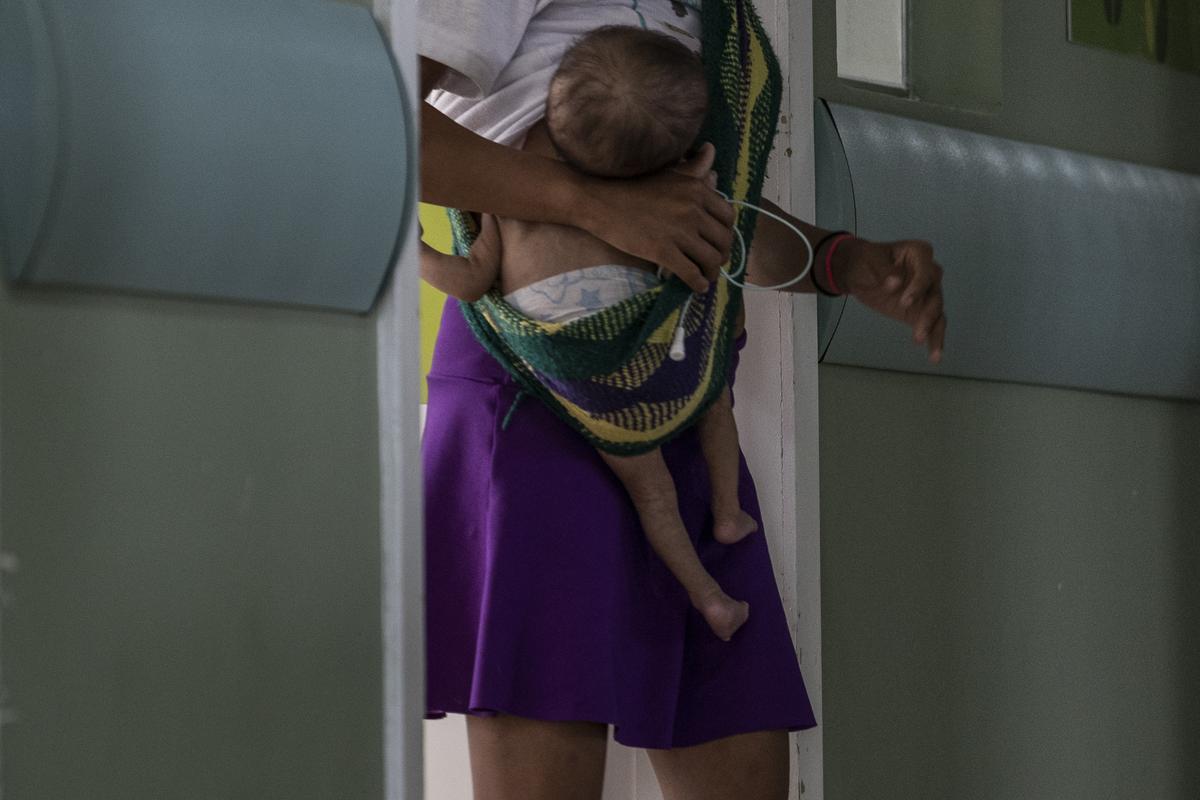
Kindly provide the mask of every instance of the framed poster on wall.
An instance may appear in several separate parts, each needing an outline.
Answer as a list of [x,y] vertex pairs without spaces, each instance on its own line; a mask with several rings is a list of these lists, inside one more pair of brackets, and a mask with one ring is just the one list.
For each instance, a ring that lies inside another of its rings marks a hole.
[[1096,46],[1148,59],[1182,70],[1200,73],[1200,0],[1068,0],[1068,21],[1070,42]]

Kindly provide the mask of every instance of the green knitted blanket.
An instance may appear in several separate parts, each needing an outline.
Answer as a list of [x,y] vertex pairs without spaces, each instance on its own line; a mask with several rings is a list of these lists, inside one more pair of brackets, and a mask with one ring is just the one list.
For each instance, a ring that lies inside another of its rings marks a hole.
[[[459,303],[473,334],[527,393],[534,396],[599,449],[628,456],[652,450],[693,424],[725,387],[732,349],[735,320],[742,301],[740,288],[725,280],[713,281],[706,295],[693,294],[683,282],[674,277],[619,304],[567,323],[551,323],[530,319],[504,301],[497,288],[475,303]],[[715,144],[718,188],[734,200],[758,203],[777,123],[782,85],[779,67],[758,15],[748,0],[704,0],[702,7],[702,54],[709,85],[710,109],[699,140]],[[452,209],[450,214],[457,252],[466,254],[477,233],[470,215]],[[757,214],[753,209],[737,204],[736,226],[750,251]],[[683,326],[686,356],[681,362],[670,359],[670,346],[679,326]]]

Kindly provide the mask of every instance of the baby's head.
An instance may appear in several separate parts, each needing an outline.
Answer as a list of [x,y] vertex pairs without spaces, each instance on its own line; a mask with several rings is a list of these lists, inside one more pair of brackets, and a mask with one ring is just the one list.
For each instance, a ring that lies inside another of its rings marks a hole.
[[602,177],[629,177],[653,172],[682,160],[695,143],[708,108],[707,85],[700,58],[679,41],[667,35],[626,26],[608,26],[584,35],[566,54],[551,82],[545,118],[551,139],[564,160],[584,172]]

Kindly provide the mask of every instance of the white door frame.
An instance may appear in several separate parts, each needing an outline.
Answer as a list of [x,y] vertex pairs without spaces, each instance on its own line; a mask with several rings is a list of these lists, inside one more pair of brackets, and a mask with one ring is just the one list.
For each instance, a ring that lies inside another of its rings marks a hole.
[[[377,366],[379,409],[381,503],[381,547],[383,610],[384,737],[385,797],[389,800],[420,800],[424,793],[422,722],[425,708],[423,512],[419,447],[420,361],[419,339],[418,236],[412,234],[402,248],[377,312]],[[409,119],[417,119],[419,84],[416,33],[416,4],[411,0],[373,0],[375,16],[390,35],[392,47],[404,84],[404,102],[409,103]],[[412,175],[410,185],[419,186],[419,175]]]
[[[816,718],[822,720],[817,344],[817,314],[814,296],[751,291],[747,295],[748,342],[737,377],[735,412],[746,456],[755,477],[776,576]],[[763,195],[803,220],[815,219],[815,183],[813,125],[812,0],[756,0],[756,5],[775,47],[785,79],[780,124]],[[791,735],[793,749],[791,798],[823,799],[823,744],[822,727]]]

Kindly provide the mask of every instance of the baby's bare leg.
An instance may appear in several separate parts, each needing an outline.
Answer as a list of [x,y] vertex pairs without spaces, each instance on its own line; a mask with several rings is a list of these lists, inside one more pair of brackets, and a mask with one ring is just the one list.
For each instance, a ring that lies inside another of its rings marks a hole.
[[699,432],[710,475],[714,521],[714,538],[725,544],[735,543],[758,529],[755,520],[741,508],[738,493],[740,454],[737,430],[732,411],[730,391],[727,386],[698,423]]
[[691,542],[678,510],[678,502],[673,480],[659,450],[636,456],[618,456],[601,452],[602,456],[626,488],[637,510],[645,533],[655,551],[686,590],[691,601],[719,638],[728,641],[748,617],[748,604],[729,597],[703,566]]

